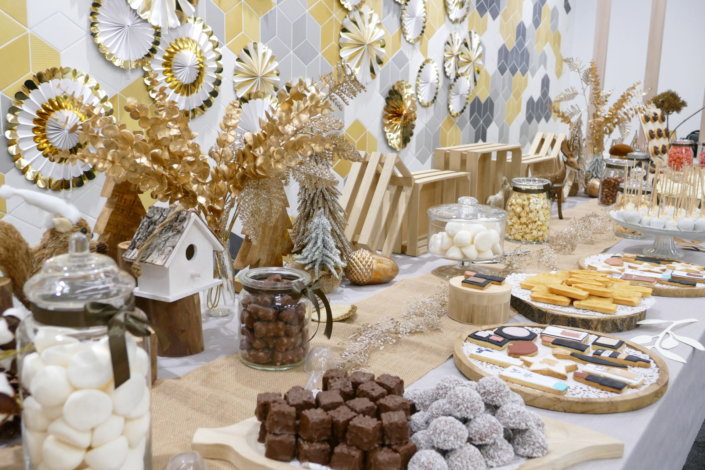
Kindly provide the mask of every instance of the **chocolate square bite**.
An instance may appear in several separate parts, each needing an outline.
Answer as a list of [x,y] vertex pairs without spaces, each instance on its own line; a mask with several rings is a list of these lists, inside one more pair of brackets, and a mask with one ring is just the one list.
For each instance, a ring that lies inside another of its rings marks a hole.
[[259,421],[265,421],[271,403],[276,401],[283,402],[281,393],[259,393],[257,397],[255,415]]
[[297,446],[297,457],[300,462],[310,462],[322,465],[328,465],[329,461],[330,461],[331,451],[330,445],[326,442],[313,442],[300,439],[299,438]]
[[403,411],[408,418],[412,413],[412,402],[398,395],[387,395],[387,396],[377,401],[376,405],[378,406],[379,413],[383,413],[393,411]]
[[335,378],[331,378],[328,382],[328,390],[338,390],[345,401],[355,398],[355,392],[352,385],[351,379],[347,377],[337,377]]
[[348,426],[350,422],[357,414],[348,407],[344,405],[328,412],[328,414],[331,418],[332,422],[332,432],[333,438],[339,442],[344,441]]
[[404,381],[400,377],[387,374],[383,374],[378,376],[375,382],[386,390],[388,394],[400,395],[404,395]]
[[375,382],[370,381],[362,384],[358,386],[356,393],[356,397],[366,398],[370,399],[372,402],[376,402],[381,399],[387,395],[387,391],[382,387]]
[[362,384],[374,380],[374,374],[362,371],[355,371],[350,375],[350,379],[355,390]]
[[385,447],[381,447],[373,450],[367,454],[367,469],[372,470],[402,470],[402,463],[400,455],[389,448]]
[[412,442],[410,441],[404,444],[392,446],[392,449],[399,454],[401,458],[402,468],[406,469],[408,465],[409,461],[417,451],[417,446]]
[[266,424],[265,422],[261,422],[260,424],[257,441],[260,443],[265,443],[265,440],[267,432],[266,428]]
[[266,427],[269,433],[280,434],[296,434],[296,409],[282,402],[275,402],[270,405],[266,420]]
[[329,390],[329,383],[331,379],[338,378],[347,378],[347,372],[342,369],[328,369],[324,374],[322,380],[322,390],[325,391]]
[[298,432],[300,437],[305,440],[312,441],[323,441],[329,439],[331,436],[332,424],[332,418],[322,409],[308,409],[301,412]]
[[326,411],[334,410],[345,403],[339,390],[330,390],[326,391],[319,392],[316,398],[316,403],[318,407]]
[[365,462],[365,453],[361,450],[355,447],[344,444],[339,444],[334,448],[329,467],[335,470],[363,470]]
[[356,413],[373,417],[377,416],[377,407],[372,401],[367,398],[357,398],[345,402],[346,406]]
[[297,417],[300,416],[301,412],[307,409],[315,408],[315,400],[313,394],[310,390],[307,390],[300,386],[294,386],[284,395],[284,398],[288,404],[296,409]]
[[265,456],[271,459],[286,462],[288,462],[294,459],[296,454],[296,437],[292,434],[276,434],[268,433],[265,439]]
[[364,451],[369,451],[379,446],[382,440],[382,424],[378,419],[367,416],[358,415],[349,423],[346,435],[346,444],[355,446]]
[[382,413],[380,417],[382,424],[384,439],[384,443],[387,445],[399,445],[409,441],[409,431],[408,420],[403,411],[392,411],[390,412]]

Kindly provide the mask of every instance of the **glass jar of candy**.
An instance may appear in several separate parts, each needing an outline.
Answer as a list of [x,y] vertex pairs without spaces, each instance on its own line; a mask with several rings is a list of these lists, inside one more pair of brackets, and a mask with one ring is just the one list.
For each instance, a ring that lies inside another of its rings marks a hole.
[[310,275],[304,271],[283,267],[261,267],[247,270],[238,276],[243,288],[241,295],[239,315],[240,323],[240,358],[243,363],[254,368],[268,370],[282,370],[294,368],[304,362],[309,346],[309,319],[312,303],[304,293],[311,281]]
[[627,169],[634,166],[635,160],[626,160],[611,158],[605,160],[605,169],[604,174],[600,182],[600,186],[598,198],[599,203],[603,205],[612,205],[617,201],[617,197],[619,192],[620,184],[624,183]]
[[649,173],[651,166],[651,157],[647,152],[635,151],[636,152],[631,152],[626,156],[627,160],[634,162],[632,167],[642,169],[644,177]]
[[551,184],[549,180],[540,178],[513,178],[511,183],[513,191],[506,205],[507,219],[506,239],[526,243],[543,243],[548,241],[550,216],[550,196]]
[[693,164],[694,154],[692,146],[693,146],[693,141],[689,140],[676,140],[671,143],[671,146],[668,152],[668,166],[676,170],[682,170],[684,166],[691,165]]
[[19,373],[23,404],[22,427],[25,470],[51,469],[108,468],[151,469],[150,359],[146,315],[134,307],[133,291],[136,283],[130,275],[118,269],[114,261],[106,256],[90,253],[86,236],[78,232],[70,238],[69,253],[48,259],[40,271],[25,283],[24,292],[31,304],[31,313],[20,323],[17,338]]

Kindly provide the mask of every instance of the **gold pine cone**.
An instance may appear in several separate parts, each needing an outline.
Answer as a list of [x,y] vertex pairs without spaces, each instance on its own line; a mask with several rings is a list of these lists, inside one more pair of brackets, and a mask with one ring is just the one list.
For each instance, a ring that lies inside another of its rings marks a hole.
[[599,193],[600,184],[600,180],[597,178],[594,178],[590,179],[586,187],[586,194],[591,197],[597,197]]
[[373,253],[365,249],[359,249],[351,254],[345,270],[345,274],[352,283],[358,285],[365,285],[386,283],[392,280],[398,274],[399,270],[398,266],[391,258]]

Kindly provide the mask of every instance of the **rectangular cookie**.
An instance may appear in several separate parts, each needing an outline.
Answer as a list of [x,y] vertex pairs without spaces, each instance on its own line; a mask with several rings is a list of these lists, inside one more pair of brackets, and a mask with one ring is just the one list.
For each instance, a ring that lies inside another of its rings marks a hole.
[[628,386],[625,382],[584,372],[577,371],[573,373],[573,379],[578,382],[600,389],[617,393],[622,393]]
[[668,278],[670,279],[662,279],[658,281],[661,284],[673,286],[678,287],[696,287],[696,281]]
[[616,290],[613,295],[612,300],[614,304],[630,306],[638,306],[641,302],[641,296],[637,293],[630,293],[622,291]]
[[560,327],[552,326],[547,326],[542,332],[541,334],[544,335],[572,340],[580,342],[585,342],[589,335],[585,332],[572,330]]
[[632,372],[626,369],[621,369],[609,367],[600,367],[589,364],[580,367],[584,372],[609,378],[627,383],[630,387],[635,388],[640,387],[643,381],[641,380],[636,372]]
[[599,298],[594,297],[585,300],[575,301],[573,305],[577,308],[580,308],[592,311],[595,311],[606,314],[614,314],[617,309],[617,305],[610,301],[608,302],[609,299]]
[[505,283],[505,278],[500,276],[486,274],[478,273],[477,272],[476,277],[488,280],[493,284],[497,285],[501,285]]
[[490,284],[491,286],[491,281],[476,276],[472,277],[466,278],[461,281],[462,286],[475,289],[482,290],[486,289]]
[[549,336],[542,336],[541,339],[543,345],[551,347],[558,347],[584,353],[590,349],[590,346],[586,344],[577,341],[564,339],[565,338],[557,338]]
[[468,357],[485,362],[497,365],[501,367],[520,366],[524,363],[519,359],[514,358],[507,355],[485,347],[475,345],[465,344],[464,349]]
[[503,350],[511,340],[504,338],[489,331],[477,331],[470,334],[466,339],[467,342],[471,342],[483,346],[498,350]]
[[574,284],[573,287],[587,291],[590,295],[607,298],[611,298],[613,295],[613,289],[602,286],[597,286],[589,284]]
[[624,341],[619,339],[606,337],[597,337],[592,343],[593,348],[613,349],[611,350],[621,351],[624,347],[625,344]]
[[535,373],[523,368],[515,366],[511,366],[500,372],[499,377],[506,381],[511,382],[531,388],[544,391],[550,393],[561,395],[565,394],[569,387],[567,383],[551,377]]
[[567,297],[573,299],[578,300],[582,300],[586,299],[590,294],[584,290],[575,288],[570,286],[562,285],[550,285],[549,288],[549,292],[553,294]]
[[622,352],[598,349],[593,352],[593,357],[606,359],[619,364],[622,365],[646,368],[651,367],[651,361],[634,355],[627,354]]
[[553,305],[564,306],[569,306],[571,303],[571,299],[567,297],[550,293],[546,293],[536,292],[532,291],[531,296],[531,300],[536,302],[540,302],[547,303]]
[[554,356],[562,359],[566,359],[585,364],[592,364],[611,367],[622,368],[627,368],[625,364],[594,355],[591,356],[575,352],[570,352],[560,349],[556,349],[553,354]]

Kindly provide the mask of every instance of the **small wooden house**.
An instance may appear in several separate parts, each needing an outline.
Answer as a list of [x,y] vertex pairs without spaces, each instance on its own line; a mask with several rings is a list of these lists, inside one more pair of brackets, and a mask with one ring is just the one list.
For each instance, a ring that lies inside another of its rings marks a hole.
[[[135,296],[167,302],[172,302],[220,284],[221,280],[214,278],[214,253],[224,250],[223,246],[202,219],[192,212],[182,211],[168,222],[146,247],[141,256],[141,274],[137,281]],[[125,261],[132,263],[136,260],[140,247],[169,215],[172,209],[152,206],[142,220],[134,236],[128,249],[122,256]]]

